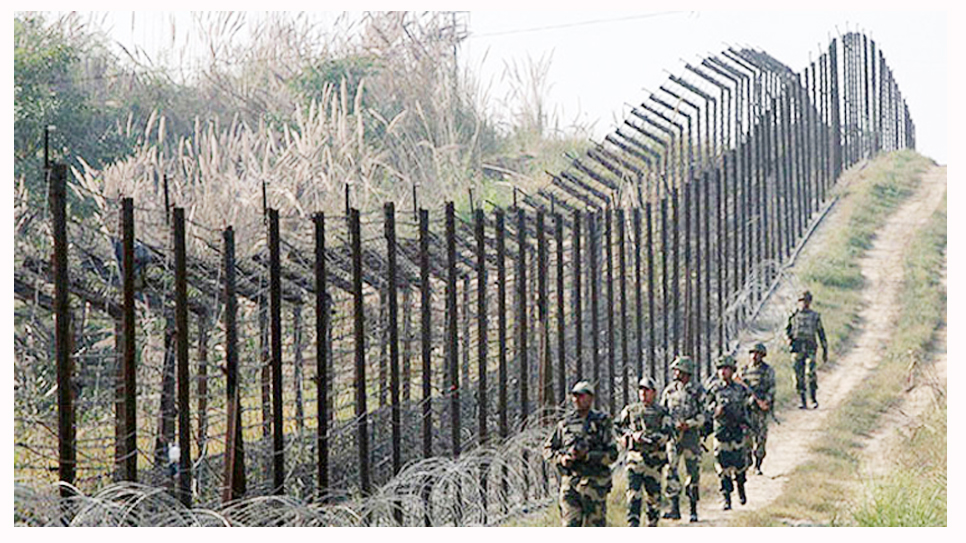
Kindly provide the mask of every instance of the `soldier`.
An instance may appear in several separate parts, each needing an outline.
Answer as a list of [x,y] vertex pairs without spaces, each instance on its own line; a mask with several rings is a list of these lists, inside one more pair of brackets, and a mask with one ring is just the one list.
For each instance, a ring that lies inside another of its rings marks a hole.
[[715,470],[720,479],[724,510],[731,510],[731,493],[733,489],[732,478],[737,485],[740,503],[746,504],[745,482],[747,453],[745,446],[745,430],[748,426],[747,405],[752,392],[744,385],[733,380],[736,367],[735,359],[728,354],[718,359],[716,364],[718,375],[710,383],[708,389],[708,411],[713,413],[714,426],[713,433],[713,448]]
[[768,416],[774,414],[771,410],[774,399],[775,389],[775,370],[763,360],[768,352],[764,343],[756,343],[749,352],[751,360],[747,365],[743,366],[735,380],[749,387],[752,393],[749,403],[749,412],[750,426],[749,430],[750,446],[750,452],[754,458],[755,474],[762,475],[761,465],[766,453],[766,445],[768,430]]
[[806,382],[814,409],[819,407],[816,397],[817,383],[817,376],[815,372],[815,356],[817,347],[815,337],[817,335],[822,347],[823,363],[827,363],[828,359],[826,336],[821,321],[820,314],[810,309],[812,294],[806,290],[799,298],[799,308],[790,315],[786,327],[786,335],[792,354],[795,373],[796,387],[801,399],[800,409],[806,409]]
[[561,475],[560,490],[560,510],[564,526],[604,526],[606,519],[606,497],[612,487],[610,465],[616,461],[618,452],[611,418],[605,413],[593,410],[594,389],[591,384],[581,380],[572,388],[572,402],[575,409],[568,412],[544,444],[544,458],[558,469]]
[[675,431],[674,438],[667,443],[668,465],[665,493],[671,502],[671,508],[663,517],[669,519],[681,519],[679,497],[682,487],[678,474],[679,461],[684,458],[687,474],[685,485],[690,502],[690,522],[697,522],[697,504],[699,497],[700,458],[702,451],[700,436],[700,430],[704,423],[704,390],[699,383],[691,380],[694,370],[694,364],[690,357],[678,356],[671,365],[674,380],[663,391],[660,404],[669,412]]
[[668,412],[656,402],[656,389],[652,379],[645,376],[639,380],[639,403],[630,404],[623,409],[616,424],[622,444],[627,449],[628,501],[628,526],[639,527],[642,504],[642,487],[647,496],[647,512],[648,526],[657,526],[658,522],[661,487],[661,472],[667,461],[665,445],[675,432]]

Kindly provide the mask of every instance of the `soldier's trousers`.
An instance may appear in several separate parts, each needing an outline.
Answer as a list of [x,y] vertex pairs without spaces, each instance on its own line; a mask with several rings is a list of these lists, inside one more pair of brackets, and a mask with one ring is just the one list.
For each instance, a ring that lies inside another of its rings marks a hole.
[[768,431],[768,412],[757,409],[750,409],[751,426],[748,432],[748,452],[751,458],[747,462],[750,466],[753,461],[755,465],[760,465],[766,454],[766,446]]
[[713,441],[714,463],[715,470],[721,481],[721,492],[730,494],[733,489],[732,478],[742,482],[745,480],[745,473],[748,466],[746,461],[748,457],[743,429],[739,426],[729,426],[715,429]]
[[684,460],[687,476],[683,486],[687,489],[688,495],[697,499],[699,495],[700,463],[701,451],[700,442],[695,436],[694,443],[688,443],[688,447],[680,441],[672,441],[667,444],[668,464],[666,486],[666,494],[669,499],[680,495],[682,487],[678,473],[679,464],[682,458]]
[[808,391],[813,396],[817,388],[816,362],[815,357],[816,353],[813,349],[808,351],[792,353],[795,378],[796,392],[801,393]]
[[667,460],[663,450],[659,450],[656,454],[650,454],[633,451],[628,453],[627,467],[628,485],[626,496],[628,505],[627,520],[629,526],[639,526],[643,498],[646,493],[648,518],[652,520],[657,518],[661,489],[661,471]]
[[561,477],[560,491],[560,507],[563,526],[605,526],[606,516],[606,498],[611,488],[610,471],[606,475],[594,476],[565,475]]

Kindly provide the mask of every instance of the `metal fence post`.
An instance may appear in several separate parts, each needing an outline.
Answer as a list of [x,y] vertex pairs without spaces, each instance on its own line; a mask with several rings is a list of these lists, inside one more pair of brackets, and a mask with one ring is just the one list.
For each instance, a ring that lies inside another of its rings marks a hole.
[[177,374],[178,422],[178,441],[180,448],[178,487],[177,495],[184,506],[191,508],[191,464],[190,401],[190,376],[189,372],[187,294],[185,223],[184,209],[176,206],[173,210],[174,256],[175,260],[175,303]]
[[[75,410],[73,394],[73,363],[71,352],[68,259],[68,252],[66,202],[66,183],[67,169],[65,164],[53,163],[48,173],[49,191],[49,203],[51,215],[53,241],[54,295],[55,331],[54,329],[57,389],[58,429],[58,472],[60,481],[69,485],[74,484],[76,473],[76,447]],[[66,498],[74,493],[68,486],[60,486],[60,496]],[[133,211],[131,225],[133,230]],[[130,343],[133,347],[133,338]]]

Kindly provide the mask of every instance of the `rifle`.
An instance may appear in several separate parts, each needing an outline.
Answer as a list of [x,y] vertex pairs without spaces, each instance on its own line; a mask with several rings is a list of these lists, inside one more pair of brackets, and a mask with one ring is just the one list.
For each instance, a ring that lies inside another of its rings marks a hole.
[[[740,376],[736,373],[733,378],[735,381],[744,385],[748,388],[751,393],[754,400],[753,406],[757,405],[757,402],[762,401],[756,393],[754,389],[746,384]],[[780,425],[781,423],[775,414],[773,405],[769,405],[768,413],[775,422],[776,424]]]

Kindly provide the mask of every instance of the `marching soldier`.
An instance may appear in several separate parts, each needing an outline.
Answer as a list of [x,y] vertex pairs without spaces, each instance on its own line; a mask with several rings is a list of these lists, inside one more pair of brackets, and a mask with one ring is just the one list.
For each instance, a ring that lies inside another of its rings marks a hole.
[[749,408],[748,412],[750,423],[749,433],[751,453],[754,459],[755,474],[762,475],[761,465],[766,453],[766,445],[768,430],[768,417],[772,412],[775,390],[775,370],[763,360],[768,352],[764,343],[756,343],[749,352],[751,360],[747,365],[743,366],[735,380],[745,385],[750,389],[752,394],[749,400]]
[[572,388],[572,401],[574,409],[568,412],[544,444],[544,458],[558,469],[561,475],[560,490],[560,510],[564,526],[604,526],[606,519],[606,498],[612,486],[610,465],[616,461],[618,452],[611,418],[605,413],[591,409],[594,397],[594,389],[590,383],[581,380]]
[[745,430],[748,425],[747,407],[751,391],[744,385],[733,380],[736,364],[733,356],[727,355],[719,358],[716,365],[718,373],[717,378],[713,379],[708,388],[708,411],[713,413],[713,448],[715,470],[720,479],[724,510],[731,510],[731,493],[733,489],[732,478],[736,484],[741,505],[746,504],[745,482],[747,452],[745,448]]
[[635,527],[640,525],[640,515],[642,507],[642,488],[647,497],[647,511],[648,526],[657,526],[658,522],[661,487],[661,472],[667,461],[665,445],[673,435],[674,431],[669,414],[665,409],[656,403],[656,390],[652,378],[644,376],[639,381],[639,403],[630,404],[623,409],[616,424],[623,445],[627,451],[627,461],[628,489],[627,493],[628,507],[627,520],[629,526]]
[[790,315],[786,327],[786,336],[790,345],[795,373],[796,387],[801,399],[800,409],[806,409],[806,384],[814,408],[818,407],[816,396],[817,382],[815,354],[817,349],[816,334],[822,346],[823,363],[827,363],[828,359],[826,335],[822,325],[820,314],[810,309],[812,294],[806,290],[799,298],[799,307]]
[[682,457],[685,463],[687,474],[685,485],[690,503],[690,522],[697,522],[697,503],[699,499],[700,458],[702,451],[700,430],[704,423],[704,390],[698,382],[691,379],[694,372],[694,364],[690,357],[678,356],[672,364],[673,380],[662,393],[660,405],[669,412],[675,431],[674,438],[667,443],[667,451],[669,466],[667,471],[666,494],[671,503],[671,508],[663,517],[669,519],[681,519],[679,497],[682,487],[678,474],[678,467]]

